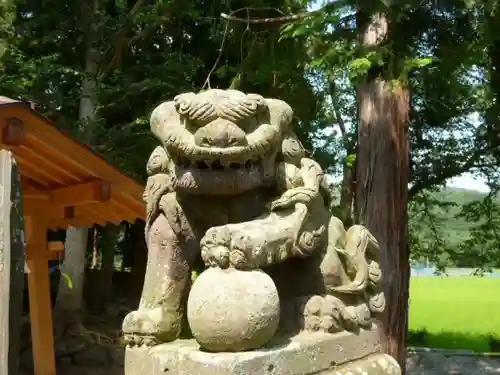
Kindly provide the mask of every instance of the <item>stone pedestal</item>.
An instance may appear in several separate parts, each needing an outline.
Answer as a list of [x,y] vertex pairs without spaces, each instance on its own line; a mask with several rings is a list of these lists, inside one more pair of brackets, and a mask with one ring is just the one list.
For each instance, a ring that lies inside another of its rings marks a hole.
[[355,374],[378,375],[400,375],[401,371],[396,361],[389,356],[380,353],[379,333],[375,329],[368,331],[362,331],[357,334],[345,332],[334,334],[303,332],[290,338],[277,338],[266,348],[253,351],[237,353],[210,353],[201,351],[195,340],[181,340],[153,347],[127,348],[125,359],[125,375],[286,375],[318,375]]

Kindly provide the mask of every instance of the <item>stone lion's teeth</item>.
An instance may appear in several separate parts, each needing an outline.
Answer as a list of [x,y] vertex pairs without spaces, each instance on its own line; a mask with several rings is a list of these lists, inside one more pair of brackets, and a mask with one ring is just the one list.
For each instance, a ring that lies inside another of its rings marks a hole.
[[215,170],[219,170],[224,168],[222,164],[220,159],[218,159],[214,160],[211,164],[211,168]]
[[234,163],[230,160],[228,159],[224,159],[220,161],[222,166],[225,168],[230,168],[230,165]]
[[209,169],[210,167],[210,165],[205,161],[197,161],[196,164],[196,168],[199,169]]
[[229,168],[233,170],[238,170],[243,168],[244,166],[242,164],[238,163],[230,163]]
[[178,165],[179,165],[185,168],[189,168],[191,165],[191,160],[187,159],[189,158],[184,157],[180,156],[177,161]]

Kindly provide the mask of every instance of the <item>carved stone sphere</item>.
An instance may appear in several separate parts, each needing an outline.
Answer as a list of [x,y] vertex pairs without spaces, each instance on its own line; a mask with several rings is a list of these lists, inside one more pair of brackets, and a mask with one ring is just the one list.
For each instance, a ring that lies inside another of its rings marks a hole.
[[193,336],[204,350],[215,352],[232,352],[245,351],[259,348],[265,345],[274,335],[278,327],[280,315],[280,303],[277,289],[273,281],[267,274],[260,270],[242,271],[231,268],[227,269],[209,268],[200,275],[195,281],[189,295],[187,307],[187,317]]

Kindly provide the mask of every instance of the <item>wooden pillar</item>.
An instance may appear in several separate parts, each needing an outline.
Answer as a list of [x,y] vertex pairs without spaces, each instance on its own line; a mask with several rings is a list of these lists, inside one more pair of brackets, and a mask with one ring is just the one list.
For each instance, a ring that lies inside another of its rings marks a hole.
[[54,347],[53,325],[52,318],[52,309],[50,297],[50,280],[48,266],[48,260],[50,257],[47,240],[47,224],[39,217],[26,217],[27,246],[28,266],[29,271],[28,276],[31,328],[35,375],[55,375],[56,371]]
[[24,278],[24,219],[21,183],[18,168],[10,153],[2,150],[0,154],[0,374],[19,375],[19,355],[20,333],[22,314],[22,302]]

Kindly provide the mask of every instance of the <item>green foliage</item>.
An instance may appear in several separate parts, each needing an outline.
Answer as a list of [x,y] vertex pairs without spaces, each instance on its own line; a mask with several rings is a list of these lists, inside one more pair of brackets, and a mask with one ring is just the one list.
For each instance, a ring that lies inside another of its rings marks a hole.
[[[500,132],[495,126],[500,115],[500,78],[500,62],[494,57],[500,55],[498,3],[413,1],[393,3],[389,8],[382,3],[355,2],[351,0],[319,3],[299,0],[220,1],[210,2],[167,0],[146,2],[114,1],[65,1],[37,2],[14,0],[0,3],[0,35],[4,52],[0,57],[0,91],[2,95],[33,101],[38,105],[37,109],[97,151],[126,172],[140,179],[145,179],[145,162],[156,143],[149,133],[148,116],[155,106],[183,91],[198,90],[204,87],[231,87],[284,99],[294,108],[297,133],[304,145],[328,172],[343,180],[343,193],[352,182],[345,176],[356,171],[357,124],[357,87],[362,80],[381,75],[394,84],[411,86],[412,110],[409,134],[411,145],[411,239],[414,259],[426,258],[442,267],[463,262],[485,266],[496,263],[498,205],[494,198],[477,204],[463,200],[454,205],[435,192],[450,178],[471,170],[488,179],[493,186],[497,182],[500,156],[495,140]],[[367,47],[359,42],[367,19],[376,12],[384,12],[391,24],[389,35],[377,45]],[[77,121],[84,77],[96,85],[97,120],[92,123]],[[310,5],[321,6],[297,22],[252,24],[226,21],[219,17],[222,12],[244,17],[272,18],[284,14],[302,14]],[[89,53],[96,60],[97,74],[89,78],[85,68]],[[349,217],[351,202],[343,202],[338,211]],[[463,215],[457,216],[464,202]]]
[[[395,2],[388,8],[380,3],[343,1],[315,3],[319,8],[300,23],[290,24],[282,28],[282,38],[299,38],[307,44],[310,56],[309,64],[318,94],[325,97],[323,112],[333,125],[332,137],[317,142],[333,155],[334,166],[329,170],[342,176],[347,169],[355,168],[355,162],[346,156],[356,154],[357,87],[362,80],[382,76],[394,86],[409,85],[411,89],[412,109],[409,136],[411,144],[411,186],[409,190],[411,225],[412,259],[426,258],[441,269],[454,264],[474,264],[481,268],[498,261],[498,249],[492,216],[497,212],[487,200],[462,207],[464,202],[451,202],[435,193],[449,179],[470,171],[493,182],[500,163],[500,143],[494,143],[500,132],[494,130],[500,114],[500,106],[495,107],[493,103],[500,103],[500,75],[494,75],[500,68],[500,60],[494,57],[500,55],[499,28],[499,2],[492,2],[487,5],[470,2]],[[387,37],[374,45],[366,46],[359,42],[368,19],[377,12],[382,12],[391,24]],[[472,212],[480,219],[474,223]],[[338,212],[347,212],[341,206]],[[491,46],[497,46],[494,52]]]
[[215,63],[215,72],[209,76],[212,87],[227,87],[238,78],[239,89],[284,98],[295,108],[304,142],[307,146],[312,127],[317,126],[316,117],[317,99],[304,73],[305,47],[291,40],[278,41],[279,26],[256,29],[237,24],[226,25],[226,21],[219,18],[220,13],[251,5],[256,8],[269,9],[268,15],[274,15],[278,9],[300,11],[300,4],[288,1],[232,2],[221,1],[213,3],[176,1],[132,2],[96,2],[96,10],[86,1],[39,3],[16,0],[18,15],[11,27],[23,33],[11,33],[8,50],[2,60],[4,70],[0,86],[0,92],[4,95],[33,101],[38,105],[37,109],[84,142],[88,142],[87,132],[91,125],[77,120],[82,82],[85,75],[85,56],[89,51],[94,54],[98,73],[96,77],[89,77],[97,84],[95,98],[98,104],[98,119],[92,126],[92,148],[125,171],[141,180],[145,178],[144,164],[156,143],[149,134],[148,117],[152,109],[162,101],[171,99],[180,92],[201,89]]
[[69,274],[62,272],[61,271],[61,276],[64,278],[67,283],[69,289],[72,289],[73,287],[73,282]]
[[[448,267],[468,267],[477,268],[479,272],[500,266],[500,260],[498,254],[499,243],[496,236],[498,225],[497,213],[500,207],[500,197],[474,191],[454,188],[449,188],[417,195],[410,205],[410,227],[412,246],[412,258],[415,263],[429,262],[437,266],[440,271],[444,271]],[[489,217],[482,216],[487,212],[491,212]]]

